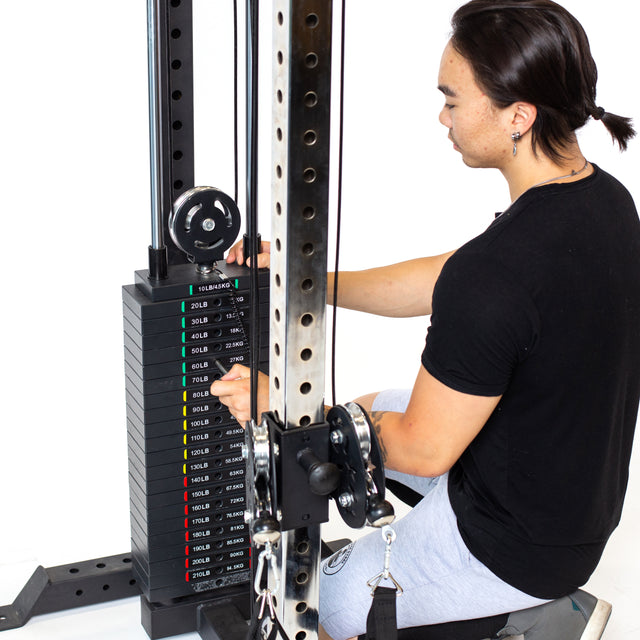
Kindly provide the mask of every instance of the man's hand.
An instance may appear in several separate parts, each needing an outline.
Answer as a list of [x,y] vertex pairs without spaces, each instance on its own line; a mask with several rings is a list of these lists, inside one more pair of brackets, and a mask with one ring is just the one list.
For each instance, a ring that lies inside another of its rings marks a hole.
[[[230,249],[226,259],[227,264],[235,262],[239,265],[245,264],[245,259],[243,247],[243,241],[239,241]],[[262,241],[260,251],[257,257],[258,264],[258,268],[268,268],[270,265],[270,242],[266,241]],[[247,266],[250,266],[250,258],[246,259]]]
[[[251,419],[250,390],[250,369],[237,363],[223,376],[211,385],[210,390],[211,394],[218,397],[240,424],[243,424]],[[268,411],[269,385],[268,377],[262,373],[258,373],[258,391],[257,414],[258,421],[262,413]]]

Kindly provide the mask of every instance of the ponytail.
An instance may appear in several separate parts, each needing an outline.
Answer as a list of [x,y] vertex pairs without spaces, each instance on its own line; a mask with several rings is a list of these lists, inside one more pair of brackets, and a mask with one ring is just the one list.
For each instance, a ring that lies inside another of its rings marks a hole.
[[611,135],[612,139],[619,145],[620,150],[627,151],[629,141],[636,136],[636,132],[632,125],[632,119],[620,116],[610,113],[599,107],[595,107],[591,113],[593,120],[601,120],[604,125]]

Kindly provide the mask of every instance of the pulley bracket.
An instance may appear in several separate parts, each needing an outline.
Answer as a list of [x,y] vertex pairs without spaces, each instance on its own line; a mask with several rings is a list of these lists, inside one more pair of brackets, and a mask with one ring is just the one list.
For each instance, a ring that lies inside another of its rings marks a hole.
[[263,414],[262,423],[258,426],[250,423],[247,428],[245,453],[249,469],[253,471],[253,481],[247,483],[248,518],[252,520],[253,537],[267,538],[274,533],[322,523],[328,520],[328,496],[335,499],[341,517],[351,528],[360,528],[367,523],[377,528],[392,522],[395,518],[393,506],[385,499],[384,465],[379,444],[366,412],[356,403],[334,406],[328,413],[327,421],[299,429],[284,429],[272,412]]
[[268,422],[276,453],[275,467],[278,490],[278,512],[281,516],[281,524],[283,531],[322,523],[328,521],[328,495],[334,491],[339,481],[339,470],[329,461],[329,425],[325,422],[294,429],[284,429],[270,412],[263,416]]

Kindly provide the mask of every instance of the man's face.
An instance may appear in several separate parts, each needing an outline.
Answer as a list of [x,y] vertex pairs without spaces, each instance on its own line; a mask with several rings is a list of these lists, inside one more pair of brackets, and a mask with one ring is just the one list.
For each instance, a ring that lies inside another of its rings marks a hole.
[[438,79],[438,88],[445,96],[445,104],[439,116],[440,123],[449,129],[449,138],[454,144],[454,149],[460,152],[465,163],[471,167],[502,168],[509,159],[513,145],[511,141],[512,127],[509,126],[509,115],[506,110],[498,109],[476,83],[471,65],[449,43],[443,53]]

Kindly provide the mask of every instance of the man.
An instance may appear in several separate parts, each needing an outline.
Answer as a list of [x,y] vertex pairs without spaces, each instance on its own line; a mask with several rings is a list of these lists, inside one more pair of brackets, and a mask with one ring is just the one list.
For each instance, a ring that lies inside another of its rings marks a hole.
[[[634,134],[628,119],[606,112],[595,104],[597,73],[583,29],[569,13],[551,0],[511,1],[473,0],[459,9],[453,17],[453,34],[442,58],[437,86],[446,98],[440,117],[456,150],[469,167],[497,168],[507,180],[512,203],[485,232],[453,253],[340,276],[339,305],[385,316],[433,315],[413,390],[408,398],[387,391],[357,399],[370,414],[385,456],[385,466],[425,496],[412,512],[396,525],[394,576],[406,591],[397,603],[399,628],[494,615],[556,601],[558,638],[600,638],[610,607],[585,594],[573,595],[595,569],[608,538],[620,519],[640,392],[640,225],[633,201],[623,186],[583,156],[574,133],[591,117],[601,121],[623,149]],[[323,572],[320,619],[327,634],[337,640],[362,634],[371,596],[362,585],[379,570],[382,542],[376,533],[355,542],[339,572]],[[240,420],[248,418],[246,372],[238,367],[211,388]],[[229,258],[243,260],[237,250]]]

